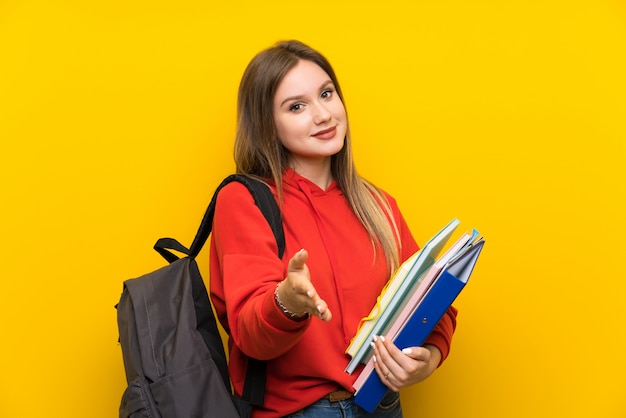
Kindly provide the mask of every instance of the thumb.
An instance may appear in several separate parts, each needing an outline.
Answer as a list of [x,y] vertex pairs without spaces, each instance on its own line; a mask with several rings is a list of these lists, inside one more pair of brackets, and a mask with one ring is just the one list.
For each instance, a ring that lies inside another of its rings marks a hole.
[[293,272],[303,270],[306,262],[308,258],[308,252],[304,249],[299,250],[290,260],[288,270]]
[[429,360],[430,354],[429,350],[423,347],[410,347],[402,349],[402,353],[406,355],[415,360],[425,362]]

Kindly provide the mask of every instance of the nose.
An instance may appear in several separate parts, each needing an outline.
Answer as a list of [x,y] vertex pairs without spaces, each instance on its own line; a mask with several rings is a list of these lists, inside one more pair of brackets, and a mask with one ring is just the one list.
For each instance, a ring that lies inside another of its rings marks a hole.
[[322,103],[317,103],[316,109],[315,118],[314,120],[316,124],[321,124],[331,119],[332,115],[328,108]]

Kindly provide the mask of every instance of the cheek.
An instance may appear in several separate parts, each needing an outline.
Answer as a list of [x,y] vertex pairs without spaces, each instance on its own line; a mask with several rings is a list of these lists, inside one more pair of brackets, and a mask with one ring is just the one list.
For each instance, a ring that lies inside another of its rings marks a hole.
[[341,120],[345,120],[346,118],[346,113],[345,108],[342,102],[338,100],[334,106],[333,111],[334,117]]
[[279,139],[282,141],[285,136],[286,136],[287,132],[284,121],[279,118],[275,118],[274,121],[276,133]]
[[288,142],[301,137],[306,130],[306,126],[298,120],[294,118],[288,119],[290,120],[280,119],[276,120],[275,124],[277,133],[279,138],[282,142]]

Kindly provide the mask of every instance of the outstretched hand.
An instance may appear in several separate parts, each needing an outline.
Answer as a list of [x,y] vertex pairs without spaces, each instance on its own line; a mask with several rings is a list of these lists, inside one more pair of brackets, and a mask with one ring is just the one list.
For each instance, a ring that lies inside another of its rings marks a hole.
[[300,316],[308,314],[318,317],[326,322],[331,320],[332,314],[326,303],[318,294],[310,279],[310,273],[306,263],[308,256],[308,252],[304,248],[295,254],[291,259],[288,266],[288,276],[278,285],[277,294],[280,301],[288,310]]

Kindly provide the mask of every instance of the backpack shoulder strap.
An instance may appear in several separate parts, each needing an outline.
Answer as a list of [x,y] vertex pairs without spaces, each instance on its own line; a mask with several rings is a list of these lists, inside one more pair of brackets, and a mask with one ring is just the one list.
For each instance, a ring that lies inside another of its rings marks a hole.
[[176,240],[171,238],[162,238],[157,241],[153,248],[160,254],[170,263],[180,258],[169,250],[175,250],[193,258],[197,256],[206,242],[211,232],[217,197],[220,190],[229,183],[236,181],[246,186],[249,191],[252,195],[256,204],[259,208],[270,226],[277,242],[279,259],[283,256],[285,244],[283,225],[280,211],[273,195],[267,185],[260,181],[248,176],[240,174],[233,174],[224,179],[213,194],[211,201],[201,221],[199,228],[193,241],[189,249]]

